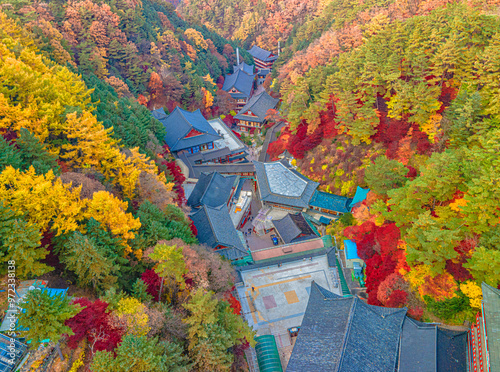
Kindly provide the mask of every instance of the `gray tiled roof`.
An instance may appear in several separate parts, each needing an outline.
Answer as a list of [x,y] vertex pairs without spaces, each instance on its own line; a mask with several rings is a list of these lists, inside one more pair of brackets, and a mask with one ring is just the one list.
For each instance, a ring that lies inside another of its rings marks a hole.
[[406,308],[401,309],[386,308],[368,305],[355,296],[350,316],[349,325],[344,345],[343,354],[337,371],[342,372],[354,371],[361,372],[386,371],[395,371],[399,347],[399,343],[403,322],[406,316]]
[[[345,298],[335,295],[328,291],[328,296],[324,294],[325,290],[313,282],[311,286],[310,296],[300,330],[294,346],[292,354],[286,372],[303,372],[334,371],[340,360],[343,343],[351,308],[354,302],[354,298]],[[326,300],[330,298],[332,302]]]
[[272,52],[263,49],[255,45],[247,52],[255,58],[265,62],[268,62],[275,61],[278,57],[272,54]]
[[286,372],[314,372],[318,371],[353,372],[384,372],[388,371],[409,372],[466,372],[467,332],[447,330],[432,323],[424,323],[413,320],[406,316],[407,308],[387,308],[368,305],[357,297],[340,297],[319,286],[313,281],[309,300],[300,330]]
[[254,74],[254,65],[249,65],[244,62],[242,62],[238,65],[233,65],[233,73],[237,71],[238,70],[242,70],[248,74],[250,75]]
[[[235,119],[244,120],[261,123],[265,121],[265,118],[269,109],[274,109],[278,103],[279,99],[271,97],[266,91],[264,91],[258,95],[251,98],[247,103],[239,112],[235,117]],[[244,114],[250,110],[255,116],[246,115]]]
[[[436,371],[443,372],[467,372],[467,332],[463,331],[454,331],[438,327],[437,340],[437,366]],[[405,370],[401,369],[400,372],[406,372],[412,370]],[[493,371],[497,369],[490,369]]]
[[[249,75],[239,68],[234,74],[229,75],[225,75],[225,78],[222,90],[229,92],[233,87],[238,90],[242,94],[236,94],[230,93],[233,98],[247,98],[250,96],[255,76],[254,74]],[[235,96],[238,95],[238,97]]]
[[310,180],[294,170],[287,167],[285,162],[277,162],[265,163],[254,161],[256,176],[261,200],[269,202],[303,208],[307,208],[310,200],[319,183]]
[[[189,112],[178,107],[176,107],[168,117],[161,115],[166,113],[161,109],[153,111],[152,115],[160,121],[164,126],[166,130],[165,140],[171,151],[177,151],[199,145],[215,141],[221,138],[210,125],[206,119],[204,118],[199,109],[193,112]],[[203,134],[192,137],[184,138],[192,129],[194,129]]]
[[215,248],[219,245],[223,245],[227,248],[214,251],[230,260],[233,260],[249,256],[231,220],[227,206],[223,205],[217,208],[212,208],[204,205],[189,216],[191,218],[197,230],[197,238],[201,244],[205,244],[211,248]]
[[160,108],[160,109],[153,110],[151,113],[154,118],[158,120],[163,119],[167,117],[167,115],[164,110],[164,108]]
[[187,205],[193,208],[197,207],[203,204],[208,206],[214,208],[227,203],[231,194],[232,188],[236,186],[237,179],[240,178],[236,175],[222,175],[216,172],[206,173],[201,174],[196,185],[187,201]]
[[191,175],[195,178],[200,177],[202,172],[210,172],[214,171],[218,172],[222,174],[243,173],[255,173],[255,167],[253,163],[249,162],[245,162],[243,163],[216,164],[192,165],[193,175]]
[[[283,240],[285,244],[293,243],[310,239],[317,238],[317,236],[304,218],[300,212],[296,214],[288,214],[281,219],[277,220],[272,220],[272,222],[279,235]],[[302,237],[297,237],[302,234],[306,235]]]
[[193,163],[198,160],[203,160],[201,161],[205,162],[223,157],[231,154],[230,148],[224,147],[223,148],[206,151],[203,151],[192,154],[187,154],[186,157]]
[[489,357],[491,369],[493,371],[500,371],[500,290],[497,289],[485,283],[482,283],[483,303],[484,314],[489,347]]
[[356,297],[343,298],[330,293],[313,282],[310,296],[299,334],[286,372],[310,372],[323,371],[362,372],[379,372],[394,371],[396,367],[400,336],[403,322],[406,315],[406,308],[400,309],[384,308],[368,305]]
[[266,76],[270,73],[270,69],[259,69],[258,71],[258,75],[259,77],[264,76]]
[[417,372],[420,371],[432,372],[437,371],[437,326],[434,324],[429,324],[416,321],[410,318],[406,318],[403,325],[403,329],[401,339],[401,348],[399,366],[399,371],[404,371],[408,372],[413,371]]

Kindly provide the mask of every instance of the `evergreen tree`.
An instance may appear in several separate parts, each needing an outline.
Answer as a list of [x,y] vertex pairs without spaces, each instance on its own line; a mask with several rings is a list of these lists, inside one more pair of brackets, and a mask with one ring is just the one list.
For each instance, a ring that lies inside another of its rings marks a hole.
[[12,260],[16,261],[16,275],[21,278],[29,278],[35,276],[42,275],[53,270],[53,268],[41,262],[49,252],[44,248],[40,248],[41,240],[41,234],[34,224],[29,224],[21,218],[17,217],[11,209],[6,207],[0,202],[0,261],[5,262]]
[[0,173],[9,165],[17,169],[21,168],[22,162],[22,158],[19,152],[15,147],[10,145],[4,138],[4,137],[0,135]]
[[66,320],[70,319],[80,312],[81,308],[76,305],[70,304],[70,300],[66,294],[52,295],[45,289],[39,290],[35,289],[28,292],[22,303],[19,304],[22,310],[18,316],[18,324],[21,328],[24,336],[27,340],[31,340],[31,344],[35,349],[42,340],[49,339],[56,344],[62,338],[64,334],[73,335],[71,328],[65,325]]
[[152,302],[153,296],[149,294],[147,290],[148,288],[147,284],[141,279],[137,279],[132,289],[132,294],[135,298],[144,303]]
[[95,355],[92,362],[91,370],[95,372],[148,372],[152,371],[159,372],[187,372],[191,370],[186,357],[183,355],[181,346],[174,343],[165,341],[160,342],[157,338],[149,339],[145,336],[126,335],[114,352],[98,351]]
[[105,255],[95,242],[93,238],[83,235],[79,232],[74,232],[64,245],[64,249],[61,253],[61,261],[65,264],[67,269],[72,271],[77,275],[79,285],[84,287],[91,286],[95,289],[104,287],[104,288],[112,286],[116,281],[116,277],[113,275],[117,267],[113,265],[112,260],[105,257]]
[[405,177],[409,170],[402,164],[395,160],[388,159],[386,156],[380,156],[375,159],[374,163],[368,166],[365,171],[365,181],[368,187],[375,192],[382,195],[386,195],[389,190],[402,187],[405,183],[407,179]]
[[30,166],[34,167],[37,174],[44,174],[51,170],[57,175],[60,173],[59,166],[57,162],[57,156],[52,154],[47,151],[45,146],[30,132],[26,128],[21,128],[19,137],[16,141],[16,145],[19,149],[22,157],[22,169],[27,170]]

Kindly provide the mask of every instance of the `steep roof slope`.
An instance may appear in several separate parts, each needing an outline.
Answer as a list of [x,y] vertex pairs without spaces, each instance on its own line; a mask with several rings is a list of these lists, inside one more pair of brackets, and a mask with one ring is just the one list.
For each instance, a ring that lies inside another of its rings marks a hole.
[[[271,220],[274,226],[280,236],[283,240],[285,244],[317,238],[317,236],[304,218],[301,213],[296,214],[288,214],[282,218],[278,220]],[[300,237],[298,236],[305,233],[305,236]]]
[[203,204],[213,208],[226,204],[231,194],[232,189],[238,177],[235,175],[230,176],[222,175],[217,172],[212,172],[210,173],[202,173],[192,192],[187,201],[187,205],[193,208],[198,207]]
[[[162,109],[153,111],[153,116],[159,120],[164,126],[167,132],[165,140],[171,151],[177,151],[217,140],[221,138],[204,117],[199,109],[193,112],[189,112],[178,107],[177,106],[167,118],[162,115],[166,113]],[[194,129],[201,134],[190,137],[184,138]]]
[[[274,109],[278,103],[279,99],[271,97],[266,91],[264,91],[258,95],[251,98],[247,103],[239,112],[235,117],[236,119],[243,120],[252,121],[261,123],[265,121],[265,118],[269,109]],[[249,110],[254,116],[248,115]]]
[[197,238],[201,244],[205,244],[212,248],[216,248],[219,244],[228,247],[214,251],[230,260],[242,258],[248,255],[241,239],[231,220],[227,206],[223,205],[216,208],[212,208],[204,205],[190,216],[197,229]]
[[222,90],[229,92],[233,87],[241,93],[234,94],[243,98],[250,96],[253,85],[253,83],[255,76],[254,74],[248,74],[239,68],[235,73],[229,75],[225,75],[225,78]]
[[237,70],[241,70],[250,75],[252,75],[254,72],[254,65],[249,65],[244,62],[242,62],[238,65],[233,65],[233,73],[237,71]]
[[250,54],[255,58],[261,60],[265,62],[270,62],[275,60],[279,57],[276,56],[271,52],[261,48],[255,45],[251,46],[253,47],[247,52]]

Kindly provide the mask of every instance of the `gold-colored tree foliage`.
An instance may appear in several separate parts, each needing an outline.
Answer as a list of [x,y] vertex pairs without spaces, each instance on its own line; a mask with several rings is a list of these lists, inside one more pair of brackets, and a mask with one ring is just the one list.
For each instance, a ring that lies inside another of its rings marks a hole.
[[0,61],[0,76],[5,83],[0,88],[0,111],[2,115],[0,122],[0,129],[17,132],[23,127],[36,135],[39,140],[47,145],[48,149],[72,166],[79,167],[94,167],[108,179],[120,188],[124,197],[130,198],[134,196],[138,178],[142,170],[158,177],[159,182],[163,183],[166,191],[170,191],[173,185],[167,185],[165,179],[158,176],[157,167],[135,149],[131,150],[132,154],[128,157],[120,151],[119,143],[110,136],[113,128],[107,129],[92,114],[93,108],[90,103],[90,93],[79,76],[71,72],[65,67],[55,65],[47,59],[39,54],[27,35],[11,20],[0,13],[0,52],[3,57]]
[[39,230],[44,231],[50,226],[58,235],[79,229],[78,224],[83,217],[85,203],[80,200],[80,188],[70,190],[68,185],[64,185],[60,179],[56,179],[51,170],[45,175],[36,175],[33,166],[25,173],[8,166],[0,175],[0,200],[20,215],[25,215],[27,220],[36,225]]

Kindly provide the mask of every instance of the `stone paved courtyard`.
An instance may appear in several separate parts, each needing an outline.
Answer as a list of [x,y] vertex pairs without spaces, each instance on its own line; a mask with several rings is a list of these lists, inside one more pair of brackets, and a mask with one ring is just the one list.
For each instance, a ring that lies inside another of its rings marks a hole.
[[285,367],[293,347],[288,331],[289,328],[300,326],[308,301],[312,280],[335,293],[340,294],[340,289],[334,287],[334,269],[329,267],[326,255],[294,261],[282,264],[279,268],[277,264],[241,272],[244,285],[237,287],[242,306],[242,310],[248,323],[257,331],[257,335],[274,334],[282,358],[282,362]]

